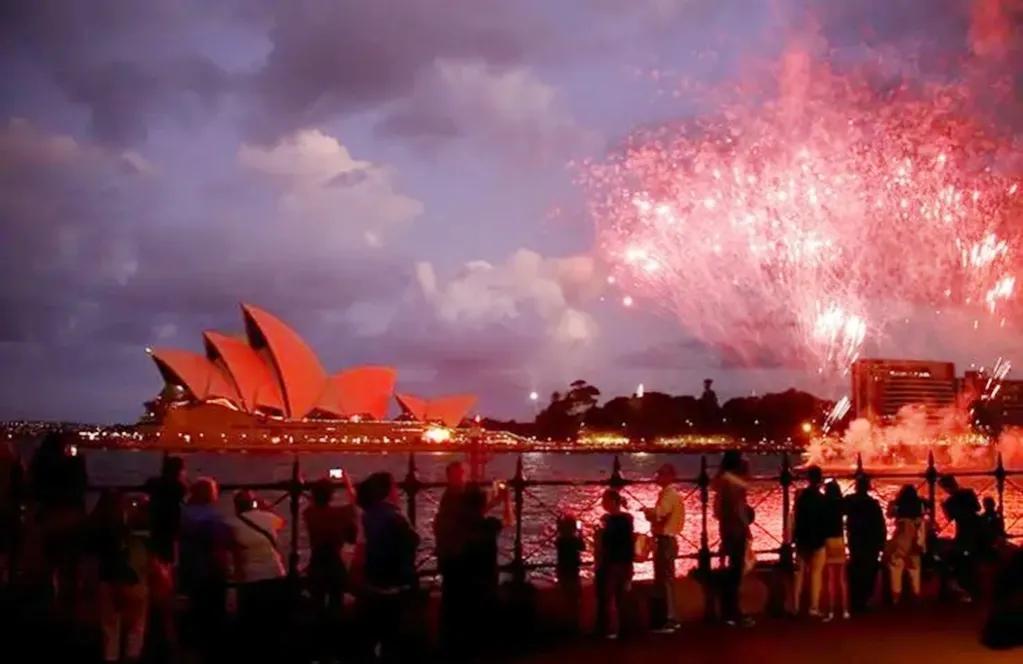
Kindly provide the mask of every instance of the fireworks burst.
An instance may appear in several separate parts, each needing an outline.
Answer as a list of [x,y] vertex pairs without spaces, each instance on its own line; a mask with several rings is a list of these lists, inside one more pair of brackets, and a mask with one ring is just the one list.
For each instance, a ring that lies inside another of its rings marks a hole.
[[987,130],[967,112],[967,95],[958,88],[900,89],[879,94],[864,79],[813,71],[797,94],[786,93],[774,102],[725,106],[717,116],[635,133],[621,149],[602,162],[588,164],[581,178],[591,197],[600,250],[612,267],[613,281],[634,297],[666,306],[686,328],[708,344],[732,351],[740,360],[802,362],[824,372],[844,371],[860,353],[867,338],[883,334],[899,302],[936,308],[969,307],[999,318],[1015,293],[1023,239],[1017,181],[998,170],[1012,143]]

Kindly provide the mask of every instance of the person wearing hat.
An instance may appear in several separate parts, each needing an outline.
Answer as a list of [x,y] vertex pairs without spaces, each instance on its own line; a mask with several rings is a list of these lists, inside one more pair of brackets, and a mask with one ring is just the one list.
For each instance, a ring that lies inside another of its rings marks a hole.
[[675,561],[678,552],[677,537],[683,529],[685,515],[684,504],[674,485],[677,476],[674,466],[670,464],[664,464],[657,470],[654,480],[661,488],[655,506],[644,510],[644,515],[651,525],[651,534],[655,541],[654,560],[654,568],[653,605],[651,609],[651,621],[653,632],[673,632],[678,630],[679,625],[675,593]]

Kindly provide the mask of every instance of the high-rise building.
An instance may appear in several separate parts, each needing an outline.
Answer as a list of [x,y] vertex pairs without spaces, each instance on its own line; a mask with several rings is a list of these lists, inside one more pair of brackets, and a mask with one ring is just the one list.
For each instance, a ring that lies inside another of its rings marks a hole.
[[962,379],[960,389],[964,401],[963,405],[967,407],[978,401],[984,402],[987,415],[1002,426],[1023,426],[1023,380],[1014,380],[998,379],[983,371],[966,371]]
[[852,365],[852,387],[853,417],[877,421],[892,419],[903,405],[921,405],[936,410],[956,405],[957,387],[954,364],[950,362],[892,359],[859,359]]

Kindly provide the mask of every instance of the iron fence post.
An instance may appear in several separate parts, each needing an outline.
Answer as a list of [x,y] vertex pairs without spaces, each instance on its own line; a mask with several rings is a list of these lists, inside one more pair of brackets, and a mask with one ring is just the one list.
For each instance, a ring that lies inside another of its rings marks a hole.
[[779,549],[779,565],[784,569],[792,569],[792,552],[791,533],[789,528],[791,509],[791,487],[793,479],[788,452],[783,454],[779,480],[782,490],[782,543]]
[[608,483],[610,488],[617,490],[622,488],[625,484],[625,481],[621,471],[621,466],[619,456],[616,454],[613,459],[613,463],[612,472]]
[[936,522],[936,486],[938,477],[938,473],[935,464],[933,451],[928,452],[927,466],[925,477],[928,487],[929,525],[931,533],[937,533]]
[[701,455],[700,470],[697,480],[700,493],[701,511],[700,549],[698,555],[698,570],[706,578],[711,572],[711,552],[709,547],[708,526],[709,480],[706,455]]
[[997,455],[996,467],[994,473],[996,481],[996,487],[998,498],[998,514],[1004,518],[1004,494],[1006,478],[1007,474],[1003,462],[1003,458],[1000,451]]
[[289,559],[288,574],[293,581],[298,578],[299,556],[299,520],[300,502],[302,491],[299,456],[295,454],[293,462],[289,489],[290,499],[290,515],[291,519],[290,528]]
[[524,485],[525,480],[524,476],[522,456],[520,452],[517,458],[515,473],[512,483],[514,490],[514,506],[515,532],[512,571],[514,580],[518,585],[525,582],[525,571],[523,555],[523,523]]
[[414,452],[409,453],[406,475],[403,484],[406,495],[407,507],[407,517],[414,530],[417,528],[417,495],[420,489]]

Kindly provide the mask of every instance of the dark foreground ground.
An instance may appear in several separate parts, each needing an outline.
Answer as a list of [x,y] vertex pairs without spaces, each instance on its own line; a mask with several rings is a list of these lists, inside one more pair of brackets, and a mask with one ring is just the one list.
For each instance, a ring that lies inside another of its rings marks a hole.
[[592,639],[568,643],[512,660],[522,664],[596,664],[601,663],[630,664],[736,662],[746,664],[800,663],[835,664],[858,661],[867,664],[912,664],[916,662],[931,664],[1023,662],[1023,647],[1005,651],[992,651],[978,642],[985,611],[973,606],[939,604],[898,611],[888,610],[850,620],[824,624],[801,619],[765,619],[749,630],[706,624],[689,624],[675,635],[644,635],[631,640],[611,641]]

